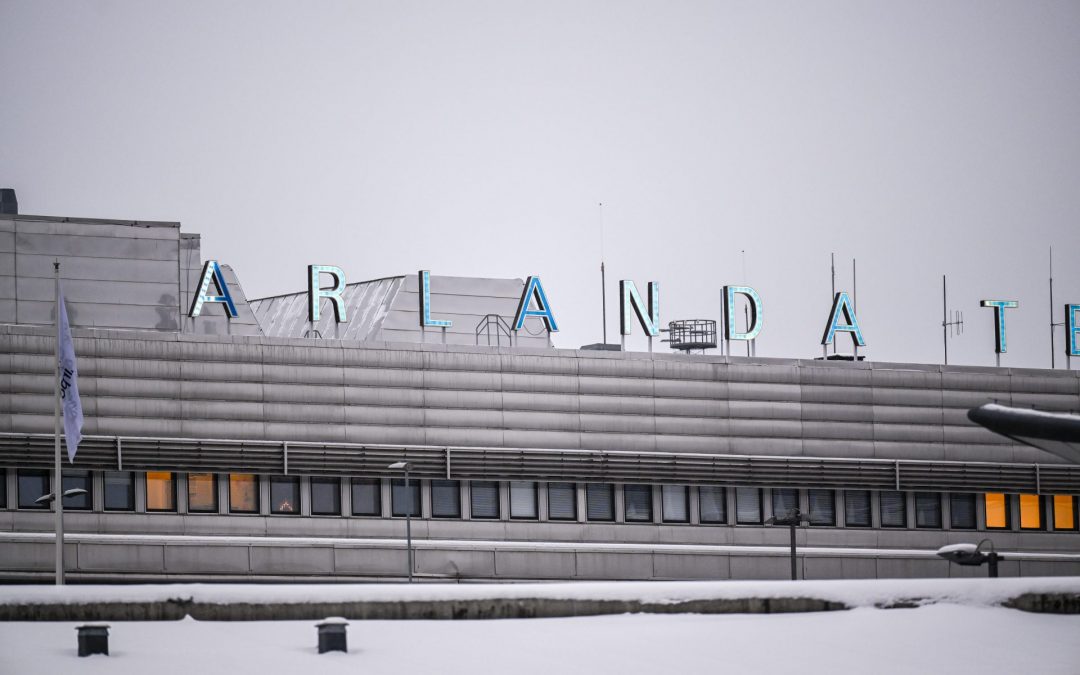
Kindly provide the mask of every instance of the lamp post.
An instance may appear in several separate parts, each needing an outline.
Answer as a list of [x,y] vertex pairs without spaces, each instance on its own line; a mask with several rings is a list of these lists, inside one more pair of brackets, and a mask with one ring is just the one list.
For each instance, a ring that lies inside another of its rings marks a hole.
[[[63,516],[62,509],[62,500],[57,506],[58,513],[57,544],[58,549],[57,558],[56,585],[63,585],[64,581],[64,574],[62,560],[62,520]],[[35,499],[34,503],[47,505],[55,501],[55,492],[50,492]],[[87,490],[82,488],[72,488],[62,492],[62,498],[78,496],[87,494]],[[61,480],[56,480],[57,485],[61,485]]]
[[[984,563],[988,563],[988,576],[994,578],[998,577],[998,563],[1001,557],[994,549],[992,541],[984,538],[978,545],[967,543],[961,543],[949,545],[942,547],[936,552],[938,556],[957,564],[967,566],[980,566]],[[982,553],[982,544],[989,544],[989,553]]]
[[405,491],[407,503],[406,512],[407,557],[408,567],[408,582],[413,583],[413,552],[411,538],[411,517],[413,502],[410,487],[409,473],[411,466],[407,461],[399,461],[387,466],[391,470],[404,470]]
[[791,576],[791,580],[797,580],[796,543],[796,527],[801,524],[808,522],[806,515],[801,513],[798,508],[794,508],[789,511],[787,515],[779,518],[774,516],[766,520],[766,524],[773,525],[789,526],[790,530],[790,554]]

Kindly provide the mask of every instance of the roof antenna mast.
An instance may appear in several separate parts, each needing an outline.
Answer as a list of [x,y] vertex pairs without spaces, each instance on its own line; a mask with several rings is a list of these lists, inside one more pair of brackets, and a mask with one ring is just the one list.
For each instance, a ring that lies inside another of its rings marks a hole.
[[603,325],[602,332],[603,342],[606,347],[607,341],[606,302],[606,282],[604,256],[604,229],[603,206],[602,202],[598,204],[599,208],[600,251],[601,264],[600,262],[601,281],[602,311],[602,319]]

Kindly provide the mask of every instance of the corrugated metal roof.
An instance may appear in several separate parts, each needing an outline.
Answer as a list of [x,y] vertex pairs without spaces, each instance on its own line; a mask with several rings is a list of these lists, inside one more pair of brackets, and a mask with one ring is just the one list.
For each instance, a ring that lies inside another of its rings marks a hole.
[[[337,325],[331,305],[324,301],[319,322],[314,327],[320,337],[362,341],[376,339],[386,316],[403,283],[404,277],[400,276],[348,284],[342,294],[348,321]],[[250,304],[266,336],[286,338],[316,337],[308,321],[308,295],[306,291],[297,293],[252,300]]]

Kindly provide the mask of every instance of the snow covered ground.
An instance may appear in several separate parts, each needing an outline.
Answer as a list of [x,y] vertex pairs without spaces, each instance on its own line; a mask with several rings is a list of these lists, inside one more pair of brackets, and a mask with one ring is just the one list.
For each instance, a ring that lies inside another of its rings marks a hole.
[[799,673],[994,673],[1080,673],[1080,616],[1034,614],[996,607],[942,603],[911,609],[860,608],[848,611],[774,615],[628,615],[572,618],[481,621],[354,621],[349,625],[349,654],[317,654],[315,622],[201,622],[197,621],[112,623],[109,656],[77,657],[74,622],[0,623],[0,674],[108,673],[122,675],[184,673],[410,673],[448,675],[483,673],[565,674],[582,673]]

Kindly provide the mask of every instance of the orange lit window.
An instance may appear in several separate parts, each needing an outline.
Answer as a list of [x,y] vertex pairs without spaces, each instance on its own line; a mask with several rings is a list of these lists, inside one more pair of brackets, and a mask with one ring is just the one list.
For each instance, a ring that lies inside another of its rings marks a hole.
[[229,507],[231,512],[258,513],[258,478],[253,474],[229,474]]
[[148,511],[176,511],[176,494],[174,477],[172,472],[146,472],[146,507]]
[[1074,498],[1071,496],[1055,495],[1053,499],[1054,513],[1054,528],[1057,530],[1073,530],[1077,529],[1076,513],[1074,506]]
[[1001,493],[985,493],[986,528],[1008,528],[1008,501],[1005,494]]
[[188,475],[188,510],[192,512],[217,512],[217,486],[214,474],[210,473],[193,473]]
[[1039,529],[1042,527],[1040,506],[1042,501],[1038,495],[1028,494],[1019,494],[1020,512],[1020,527],[1023,529]]

